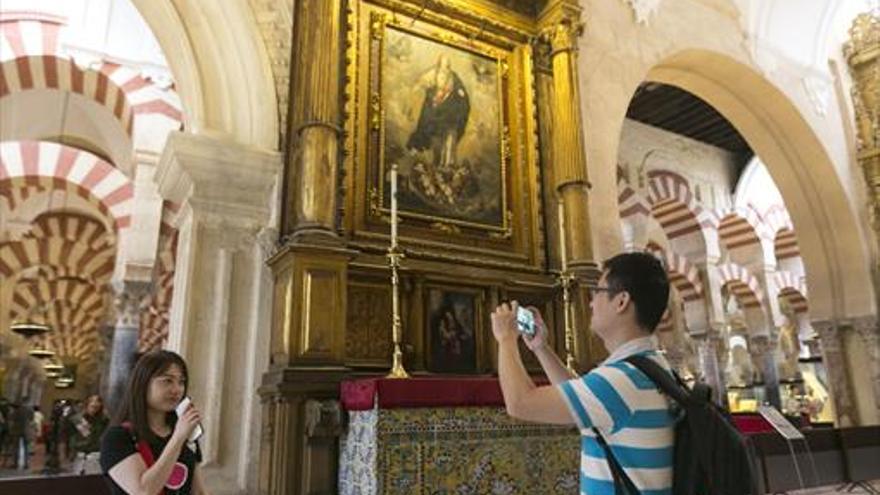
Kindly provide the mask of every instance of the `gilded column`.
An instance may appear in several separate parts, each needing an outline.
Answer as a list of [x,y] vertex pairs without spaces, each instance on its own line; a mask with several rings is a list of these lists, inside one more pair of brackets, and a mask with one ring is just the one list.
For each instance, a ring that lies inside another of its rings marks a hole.
[[559,2],[556,8],[542,16],[542,39],[550,45],[553,82],[553,90],[550,103],[552,127],[550,136],[556,191],[563,204],[566,229],[566,251],[569,256],[569,266],[581,275],[596,275],[589,269],[596,267],[593,259],[588,202],[590,184],[588,178],[580,110],[579,83],[577,73],[577,43],[584,27],[580,19],[580,9],[575,3]]
[[336,236],[338,178],[340,157],[339,142],[342,134],[340,101],[341,61],[342,0],[295,0],[294,7],[293,51],[291,60],[290,113],[284,221],[284,234],[288,236],[317,238],[328,237],[333,240]]
[[823,359],[830,385],[829,394],[833,401],[837,420],[837,426],[842,427],[853,426],[857,424],[857,413],[853,396],[853,391],[847,373],[845,356],[839,327],[833,321],[813,321],[812,325],[819,335],[822,349]]

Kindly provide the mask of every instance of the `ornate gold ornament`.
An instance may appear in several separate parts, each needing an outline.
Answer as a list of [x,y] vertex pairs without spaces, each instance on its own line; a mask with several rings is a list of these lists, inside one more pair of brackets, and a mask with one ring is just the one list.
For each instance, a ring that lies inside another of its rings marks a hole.
[[844,45],[844,52],[850,68],[853,83],[852,94],[857,130],[858,159],[862,167],[869,190],[869,206],[874,229],[880,232],[880,9],[858,15],[850,30],[850,40]]

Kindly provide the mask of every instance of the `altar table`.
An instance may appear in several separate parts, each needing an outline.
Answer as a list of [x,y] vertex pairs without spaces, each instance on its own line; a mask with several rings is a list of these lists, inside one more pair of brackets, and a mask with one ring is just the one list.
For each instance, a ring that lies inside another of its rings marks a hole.
[[343,382],[340,395],[349,421],[342,439],[339,469],[339,494],[482,494],[486,493],[519,494],[577,494],[579,477],[580,436],[576,428],[526,423],[509,418],[504,409],[503,400],[497,378],[413,378],[404,380],[374,379]]

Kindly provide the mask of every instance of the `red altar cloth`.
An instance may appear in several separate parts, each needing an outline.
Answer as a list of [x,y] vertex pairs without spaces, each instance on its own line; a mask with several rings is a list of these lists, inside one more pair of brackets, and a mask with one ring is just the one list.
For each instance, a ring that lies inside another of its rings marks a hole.
[[764,417],[757,413],[734,413],[732,417],[734,424],[741,433],[746,434],[754,434],[768,432],[775,432],[774,428]]
[[398,408],[484,406],[503,407],[504,403],[498,379],[494,377],[462,377],[420,378],[398,379],[377,378],[346,381],[341,383],[340,395],[343,407],[348,411],[368,410],[373,408],[377,399],[379,408]]

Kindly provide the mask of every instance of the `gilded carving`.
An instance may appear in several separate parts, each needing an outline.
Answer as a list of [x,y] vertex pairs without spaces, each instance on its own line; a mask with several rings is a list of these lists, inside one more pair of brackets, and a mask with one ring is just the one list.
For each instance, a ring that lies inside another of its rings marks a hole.
[[853,84],[851,92],[854,105],[857,134],[858,159],[862,167],[869,188],[870,210],[874,229],[880,231],[880,12],[874,11],[857,16],[850,30],[850,40],[843,48],[850,68]]

